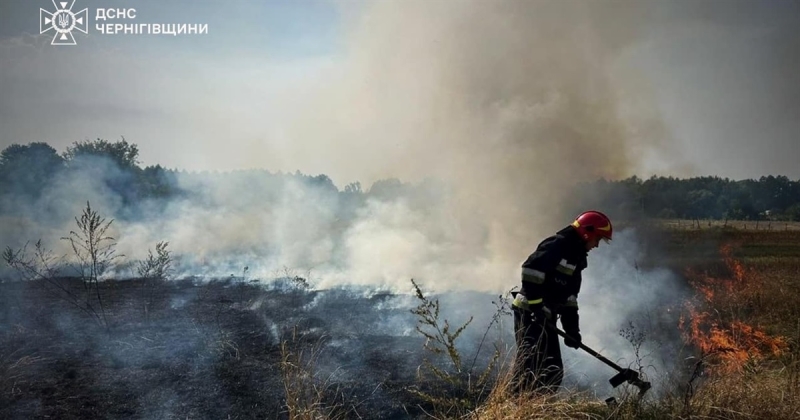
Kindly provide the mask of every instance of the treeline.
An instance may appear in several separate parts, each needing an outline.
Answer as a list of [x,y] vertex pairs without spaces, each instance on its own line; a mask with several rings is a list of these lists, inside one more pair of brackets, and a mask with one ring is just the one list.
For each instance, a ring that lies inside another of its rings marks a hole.
[[[400,196],[415,197],[421,200],[434,199],[438,186],[431,182],[414,186],[392,179],[378,181],[365,190],[358,182],[349,184],[339,190],[328,176],[276,173],[265,171],[237,171],[222,173],[191,173],[165,168],[160,165],[141,167],[138,147],[124,139],[115,142],[99,139],[91,141],[75,142],[60,154],[47,143],[14,144],[0,152],[0,212],[7,213],[13,209],[13,203],[22,200],[33,202],[65,186],[59,183],[74,182],[76,173],[102,180],[104,187],[117,196],[123,207],[135,207],[144,202],[166,202],[175,198],[186,198],[196,193],[196,186],[204,179],[240,178],[238,183],[259,183],[259,191],[279,191],[291,180],[335,198],[344,206],[353,209],[370,197],[387,199]],[[758,220],[762,219],[800,221],[800,180],[793,181],[786,177],[770,175],[759,179],[735,180],[717,177],[699,177],[684,179],[669,177],[653,177],[645,180],[635,177],[616,181],[600,180],[576,185],[567,206],[578,211],[583,208],[594,207],[631,217]]]
[[712,176],[679,179],[674,177],[652,177],[646,180],[635,177],[617,181],[598,180],[577,185],[573,196],[582,204],[572,203],[576,207],[586,206],[602,208],[616,214],[624,214],[630,217],[643,217],[669,219],[766,220],[800,221],[800,180],[792,181],[788,177],[769,175],[757,179],[734,180]]
[[124,140],[113,142],[99,139],[95,141],[74,142],[62,155],[47,143],[31,143],[27,145],[13,144],[0,152],[0,193],[4,198],[12,197],[22,200],[39,198],[58,186],[58,181],[78,173],[89,173],[104,179],[111,190],[116,191],[125,203],[131,203],[145,197],[169,197],[177,194],[174,172],[168,171],[158,165],[140,168],[138,157],[138,147]]
[[144,204],[152,211],[154,206],[165,205],[174,199],[184,199],[202,205],[217,201],[209,197],[209,188],[217,187],[234,191],[238,194],[258,196],[252,201],[256,204],[279,201],[288,188],[299,185],[307,192],[314,192],[314,199],[324,199],[345,217],[362,205],[367,198],[391,199],[402,195],[419,201],[431,199],[434,194],[430,191],[437,185],[430,181],[422,185],[411,185],[395,179],[378,180],[365,190],[359,182],[347,184],[340,191],[327,175],[307,175],[297,171],[293,173],[272,172],[265,170],[241,170],[225,172],[188,172],[184,170],[168,169],[159,165],[141,166],[138,146],[123,139],[113,142],[102,139],[75,142],[60,153],[47,143],[13,144],[0,152],[0,214],[10,214],[30,211],[31,205],[51,205],[58,194],[84,192],[88,189],[118,202],[121,213],[115,217],[126,219],[136,218]]

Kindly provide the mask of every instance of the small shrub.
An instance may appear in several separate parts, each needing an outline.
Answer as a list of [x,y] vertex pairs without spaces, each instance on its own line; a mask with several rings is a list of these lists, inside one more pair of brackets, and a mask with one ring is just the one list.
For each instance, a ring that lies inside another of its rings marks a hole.
[[[418,317],[416,329],[425,339],[424,349],[435,356],[446,356],[447,367],[441,367],[426,358],[418,371],[418,380],[427,381],[432,374],[433,382],[428,381],[424,389],[412,387],[411,392],[433,407],[437,415],[450,417],[463,415],[475,409],[488,395],[491,390],[490,379],[501,353],[496,348],[488,364],[477,377],[473,377],[472,368],[464,369],[461,355],[456,346],[456,341],[472,321],[473,317],[454,330],[448,320],[440,320],[440,307],[438,299],[431,300],[424,295],[416,282],[411,280],[417,298],[421,303],[410,312]],[[494,318],[487,329],[488,331],[495,322]]]
[[115,260],[124,255],[116,255],[116,240],[112,237],[106,235],[114,219],[107,221],[91,208],[88,201],[87,205],[80,217],[75,218],[78,230],[70,232],[68,236],[61,238],[69,243],[77,260],[75,267],[86,291],[86,306],[96,312],[89,296],[94,292],[100,315],[99,319],[104,327],[108,328],[108,323],[102,298],[99,287],[99,280],[112,265]]
[[150,307],[153,302],[155,288],[157,283],[166,279],[170,276],[173,262],[170,252],[167,248],[169,242],[161,241],[156,244],[154,255],[153,250],[148,250],[148,254],[146,258],[138,262],[137,267],[137,273],[142,280],[143,296],[143,305],[145,322],[149,322],[150,318]]

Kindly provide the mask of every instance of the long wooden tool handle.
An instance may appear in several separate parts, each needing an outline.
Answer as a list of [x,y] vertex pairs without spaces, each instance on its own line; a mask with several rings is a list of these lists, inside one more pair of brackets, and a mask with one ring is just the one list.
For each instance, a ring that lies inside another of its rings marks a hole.
[[[611,367],[621,373],[623,370],[620,366],[598,353],[581,342],[579,342],[579,347],[588,353]],[[547,322],[546,325],[557,332],[557,334],[569,340],[576,341],[571,337],[563,331],[556,326]]]

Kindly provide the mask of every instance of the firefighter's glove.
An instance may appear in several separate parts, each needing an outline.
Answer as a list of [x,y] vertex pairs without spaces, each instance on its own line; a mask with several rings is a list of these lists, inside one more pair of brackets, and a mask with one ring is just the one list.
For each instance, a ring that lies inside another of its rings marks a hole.
[[564,339],[564,344],[568,347],[579,349],[579,344],[581,340],[580,330],[579,325],[580,323],[577,309],[573,308],[568,308],[561,311],[561,323],[566,334],[574,339]]
[[580,333],[577,331],[565,331],[570,338],[564,338],[564,342],[565,346],[577,349],[579,348],[582,338]]
[[546,321],[553,322],[553,315],[551,310],[547,307],[542,304],[531,305],[532,319],[536,322],[542,323]]

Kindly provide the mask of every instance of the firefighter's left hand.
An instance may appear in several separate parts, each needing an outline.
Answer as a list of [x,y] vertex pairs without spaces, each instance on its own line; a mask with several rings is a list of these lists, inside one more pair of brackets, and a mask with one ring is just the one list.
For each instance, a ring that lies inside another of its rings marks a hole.
[[568,335],[573,339],[566,338],[565,336],[564,341],[565,346],[576,349],[578,349],[581,342],[582,338],[579,332],[568,332],[567,335]]

